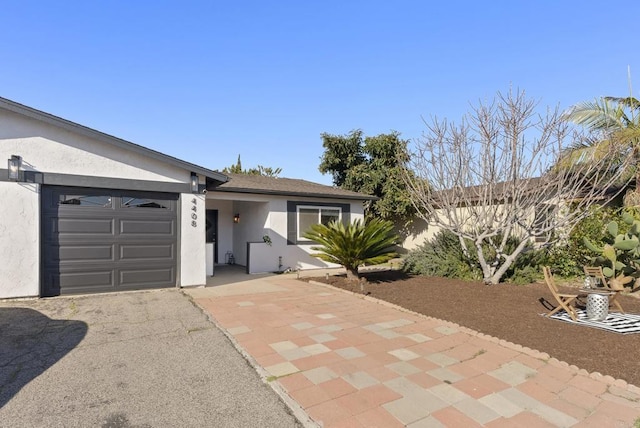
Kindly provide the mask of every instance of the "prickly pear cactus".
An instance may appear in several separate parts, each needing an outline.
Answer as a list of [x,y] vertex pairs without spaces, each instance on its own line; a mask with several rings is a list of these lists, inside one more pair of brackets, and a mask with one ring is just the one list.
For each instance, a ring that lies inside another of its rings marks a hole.
[[640,221],[635,219],[631,214],[624,212],[622,215],[622,219],[628,231],[624,233],[620,233],[621,228],[617,222],[613,221],[606,226],[605,243],[602,247],[591,243],[586,237],[583,240],[585,246],[597,255],[591,260],[594,264],[602,266],[604,275],[614,281],[617,286],[623,286],[631,282],[632,278],[640,278]]

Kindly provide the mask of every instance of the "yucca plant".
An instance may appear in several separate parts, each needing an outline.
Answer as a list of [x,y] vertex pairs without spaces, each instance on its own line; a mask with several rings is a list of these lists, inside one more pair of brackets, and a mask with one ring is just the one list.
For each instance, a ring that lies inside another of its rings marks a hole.
[[305,238],[315,241],[319,245],[312,247],[312,250],[320,252],[311,255],[322,260],[344,266],[349,280],[355,280],[359,279],[358,266],[366,264],[381,264],[397,256],[392,246],[397,242],[398,238],[394,231],[392,222],[373,219],[365,222],[358,220],[345,226],[342,222],[331,222],[327,225],[321,224],[314,225],[304,234]]

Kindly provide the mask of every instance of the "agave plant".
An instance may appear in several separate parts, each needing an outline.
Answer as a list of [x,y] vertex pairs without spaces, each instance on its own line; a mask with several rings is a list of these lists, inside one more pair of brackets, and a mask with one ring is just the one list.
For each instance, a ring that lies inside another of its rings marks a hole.
[[325,261],[342,265],[347,271],[347,278],[351,280],[359,279],[358,266],[367,264],[372,265],[384,263],[397,256],[392,246],[397,242],[398,238],[393,229],[393,224],[389,221],[374,219],[365,222],[358,220],[345,226],[342,222],[331,222],[327,225],[321,224],[313,225],[310,230],[305,233],[304,237],[318,243],[312,250],[317,251],[313,256]]

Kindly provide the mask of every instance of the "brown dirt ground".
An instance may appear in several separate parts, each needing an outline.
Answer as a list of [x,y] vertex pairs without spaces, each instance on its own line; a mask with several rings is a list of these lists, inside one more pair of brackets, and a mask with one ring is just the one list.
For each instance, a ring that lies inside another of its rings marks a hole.
[[[415,312],[455,323],[483,333],[546,353],[553,357],[586,370],[612,376],[640,387],[640,334],[624,335],[558,321],[539,315],[548,312],[549,304],[555,306],[553,298],[546,285],[539,283],[524,285],[503,284],[488,286],[482,283],[435,277],[409,276],[399,271],[389,271],[366,274],[365,293],[371,296],[400,306]],[[347,281],[344,276],[334,276],[327,278],[308,278],[360,294],[360,284]],[[640,299],[623,295],[618,298],[626,313],[640,313]]]

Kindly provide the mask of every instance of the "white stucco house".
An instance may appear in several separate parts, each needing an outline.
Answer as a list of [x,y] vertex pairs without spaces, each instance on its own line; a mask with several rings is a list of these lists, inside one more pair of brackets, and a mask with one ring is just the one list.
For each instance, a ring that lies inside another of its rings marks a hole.
[[363,217],[363,203],[369,196],[302,180],[226,174],[198,166],[0,97],[0,159],[7,159],[7,169],[0,168],[0,298],[26,297],[204,285],[207,276],[215,273],[214,265],[231,261],[246,267],[247,273],[310,269],[328,267],[325,262],[310,256],[312,244],[300,236],[310,224],[337,219],[347,222]]

